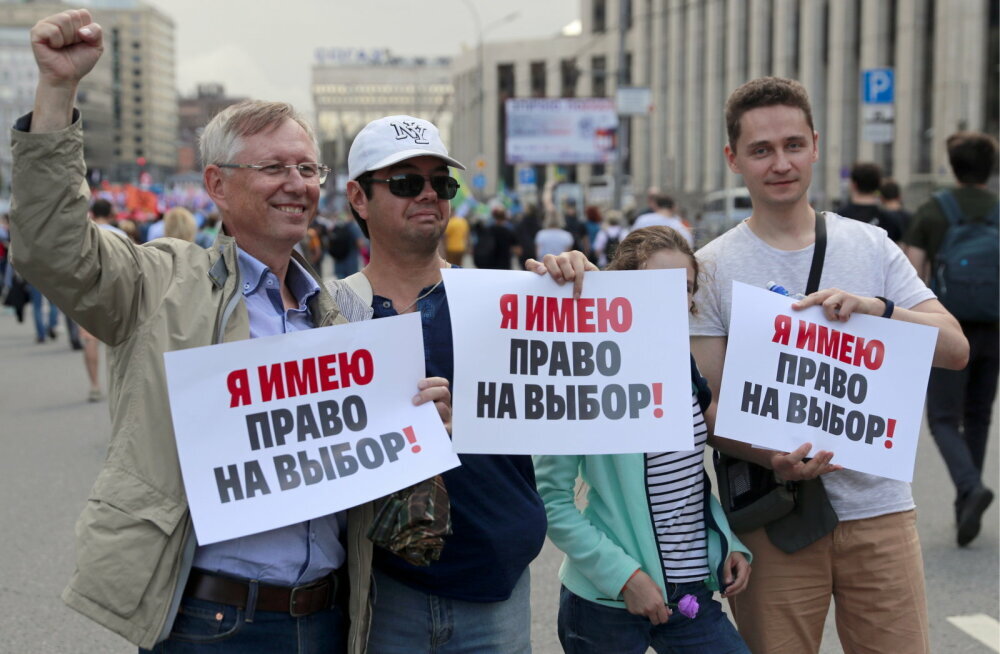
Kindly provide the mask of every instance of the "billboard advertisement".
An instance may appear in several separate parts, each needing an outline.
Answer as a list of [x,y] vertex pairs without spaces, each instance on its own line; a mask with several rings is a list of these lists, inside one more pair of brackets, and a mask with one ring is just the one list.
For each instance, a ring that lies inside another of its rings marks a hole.
[[615,159],[615,140],[618,123],[614,99],[604,98],[520,98],[506,100],[506,163],[552,164],[607,163]]

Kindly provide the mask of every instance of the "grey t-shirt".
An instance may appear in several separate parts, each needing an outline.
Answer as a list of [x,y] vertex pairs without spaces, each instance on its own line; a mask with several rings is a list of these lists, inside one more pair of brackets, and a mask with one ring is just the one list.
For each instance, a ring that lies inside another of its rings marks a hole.
[[[727,336],[731,309],[733,280],[764,288],[772,280],[794,293],[804,293],[813,255],[813,246],[795,251],[778,250],[765,243],[744,222],[698,250],[697,257],[703,270],[696,299],[697,313],[691,319],[691,336]],[[911,308],[935,296],[918,277],[905,255],[881,228],[826,212],[827,248],[819,289],[837,288],[865,297],[882,296],[892,300],[900,307]],[[822,477],[832,505],[840,520],[862,519],[912,509],[914,504],[909,483],[844,469]]]

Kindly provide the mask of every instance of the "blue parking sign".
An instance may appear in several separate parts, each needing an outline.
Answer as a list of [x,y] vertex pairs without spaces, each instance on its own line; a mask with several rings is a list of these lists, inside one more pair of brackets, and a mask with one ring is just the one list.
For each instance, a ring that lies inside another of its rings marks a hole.
[[483,173],[479,173],[474,175],[472,181],[472,185],[476,190],[481,190],[486,188],[486,177]]
[[894,72],[891,67],[862,70],[862,96],[864,104],[892,104],[894,100]]
[[536,174],[534,168],[530,167],[520,168],[518,175],[518,180],[521,185],[531,185],[536,183]]

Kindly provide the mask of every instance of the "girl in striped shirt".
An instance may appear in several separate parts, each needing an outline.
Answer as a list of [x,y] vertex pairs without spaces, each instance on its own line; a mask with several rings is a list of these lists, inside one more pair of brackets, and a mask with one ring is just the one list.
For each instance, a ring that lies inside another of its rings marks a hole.
[[[695,449],[683,452],[607,455],[537,456],[535,462],[537,485],[548,515],[548,536],[566,555],[559,572],[562,585],[557,631],[566,654],[644,654],[650,646],[659,654],[676,653],[750,654],[746,646],[713,597],[716,590],[729,597],[745,589],[750,573],[749,552],[731,532],[720,504],[713,498],[703,462],[705,443],[711,432],[714,413],[705,414],[712,395],[691,359],[692,401]],[[698,266],[687,240],[669,227],[657,226],[636,230],[620,243],[608,270],[631,270],[680,268],[687,269],[689,302],[697,287]],[[686,595],[693,595],[700,607],[692,618],[672,608]],[[584,481],[586,508],[578,509],[573,499],[578,475]]]

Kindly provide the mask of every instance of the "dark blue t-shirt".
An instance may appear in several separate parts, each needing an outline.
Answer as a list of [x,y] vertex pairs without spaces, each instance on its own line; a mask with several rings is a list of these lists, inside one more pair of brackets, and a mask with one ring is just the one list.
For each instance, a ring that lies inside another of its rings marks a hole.
[[[461,465],[442,474],[450,498],[453,533],[446,538],[441,558],[427,567],[413,566],[397,556],[378,547],[374,548],[374,566],[403,583],[427,593],[465,601],[492,602],[508,599],[517,581],[542,548],[547,526],[544,506],[537,492],[531,457],[524,455],[481,455],[459,454]],[[443,283],[418,302],[422,322],[427,376],[443,377],[453,382],[453,347],[449,309]],[[390,300],[376,294],[373,299],[374,318],[398,315]]]

